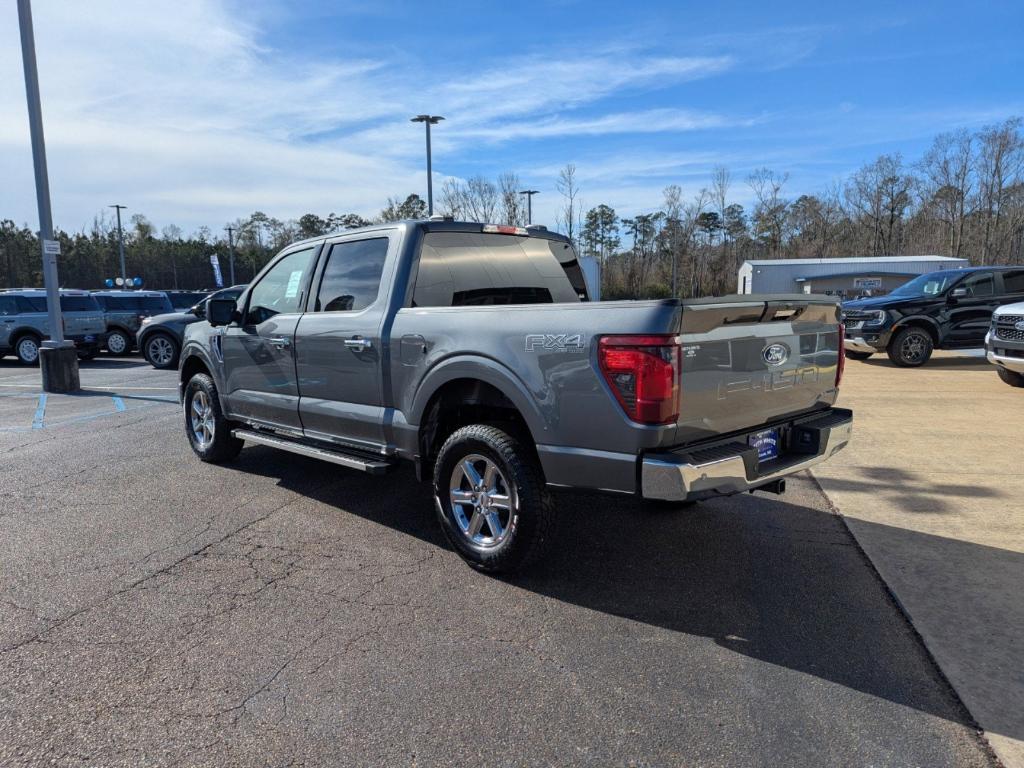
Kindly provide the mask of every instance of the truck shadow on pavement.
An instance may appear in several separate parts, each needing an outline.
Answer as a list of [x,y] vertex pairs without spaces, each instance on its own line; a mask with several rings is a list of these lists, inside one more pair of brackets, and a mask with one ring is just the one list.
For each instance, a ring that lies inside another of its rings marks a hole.
[[[974,728],[973,720],[956,698],[839,517],[827,512],[760,495],[711,500],[685,510],[650,509],[633,500],[606,496],[558,494],[556,501],[561,523],[550,557],[529,573],[500,578],[515,599],[550,598],[597,612],[594,632],[614,631],[606,617],[617,617],[674,632],[705,637],[734,653],[812,676]],[[313,460],[258,447],[246,449],[230,468],[278,479],[281,486],[333,508],[418,539],[428,545],[449,549],[437,524],[429,488],[404,469],[386,480],[334,469]],[[986,548],[897,529],[892,535],[920,537],[922,546],[972,548],[980,558]],[[459,570],[451,579],[488,579],[447,558],[437,561]],[[452,590],[444,600],[470,599],[471,590]],[[1024,556],[1002,552],[1020,569]],[[809,478],[791,479],[813,494]]]
[[[995,374],[995,367],[982,357],[958,357],[933,358],[918,369],[926,371],[931,369],[954,370],[972,370],[976,371],[986,369]],[[854,365],[866,365],[876,367],[898,368],[884,355],[880,355],[861,361],[846,360],[848,368]],[[913,373],[915,369],[907,369],[909,373]]]

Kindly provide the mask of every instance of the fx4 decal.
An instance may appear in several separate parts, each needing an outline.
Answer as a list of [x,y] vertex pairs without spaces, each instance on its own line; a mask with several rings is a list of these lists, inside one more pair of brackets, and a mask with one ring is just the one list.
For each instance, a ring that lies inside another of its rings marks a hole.
[[568,352],[582,352],[586,345],[582,334],[527,334],[525,338],[525,348],[526,352],[545,351]]

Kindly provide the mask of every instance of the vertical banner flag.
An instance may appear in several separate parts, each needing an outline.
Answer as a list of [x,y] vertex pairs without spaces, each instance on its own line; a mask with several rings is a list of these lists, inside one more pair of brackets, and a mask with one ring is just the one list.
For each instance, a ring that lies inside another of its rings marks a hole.
[[216,287],[221,289],[223,286],[223,279],[217,254],[210,254],[210,262],[213,270]]

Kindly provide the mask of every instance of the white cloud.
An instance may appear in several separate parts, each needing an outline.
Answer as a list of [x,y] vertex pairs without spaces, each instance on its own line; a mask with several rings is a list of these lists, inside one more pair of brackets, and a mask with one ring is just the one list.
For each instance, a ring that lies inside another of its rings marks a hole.
[[[73,230],[84,226],[109,203],[121,202],[150,216],[158,226],[173,222],[188,230],[205,224],[213,227],[258,208],[285,219],[307,212],[354,211],[367,215],[378,211],[388,196],[423,188],[421,129],[407,120],[426,106],[450,118],[436,136],[437,151],[456,159],[484,143],[606,134],[687,131],[743,123],[724,116],[670,108],[601,112],[602,98],[713,76],[734,66],[730,56],[656,56],[634,49],[593,49],[585,55],[494,57],[474,73],[449,72],[424,88],[420,78],[409,77],[409,63],[357,58],[314,59],[269,47],[262,26],[273,13],[238,15],[221,0],[180,0],[176,3],[53,0],[34,3],[35,23],[55,223]],[[36,219],[24,95],[18,86],[0,89],[0,216],[32,223]],[[15,4],[0,6],[0,82],[22,83]]]

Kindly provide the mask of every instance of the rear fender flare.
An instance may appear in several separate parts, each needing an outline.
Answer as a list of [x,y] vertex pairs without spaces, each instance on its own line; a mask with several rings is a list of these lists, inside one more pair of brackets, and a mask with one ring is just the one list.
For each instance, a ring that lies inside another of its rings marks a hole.
[[535,443],[543,443],[550,430],[548,420],[537,406],[527,387],[511,369],[492,359],[478,356],[462,355],[442,361],[429,370],[421,380],[414,395],[408,415],[409,424],[421,425],[427,407],[433,397],[445,384],[458,379],[475,379],[492,386],[504,395],[517,409],[527,424]]

